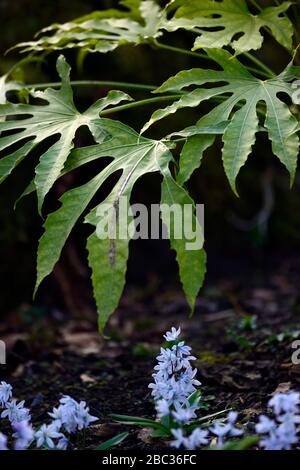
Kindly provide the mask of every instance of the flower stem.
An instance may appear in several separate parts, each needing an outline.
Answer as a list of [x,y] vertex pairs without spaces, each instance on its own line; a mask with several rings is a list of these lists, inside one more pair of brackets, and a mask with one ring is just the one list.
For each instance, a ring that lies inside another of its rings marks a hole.
[[252,4],[258,11],[262,11],[262,7],[255,1],[257,0],[250,0]]
[[122,105],[109,109],[103,110],[105,111],[100,112],[100,116],[110,115],[110,114],[122,111],[141,106],[154,104],[157,103],[179,98],[183,96],[178,94],[176,95],[163,96],[141,100]]
[[[248,53],[243,54],[251,61],[256,64],[260,68],[255,68],[251,66],[246,66],[248,70],[253,72],[258,73],[268,78],[275,76],[272,70],[265,65],[260,60]],[[154,39],[154,43],[158,48],[168,50],[179,53],[207,60],[211,60],[209,56],[205,54],[199,53],[176,47],[161,43]]]

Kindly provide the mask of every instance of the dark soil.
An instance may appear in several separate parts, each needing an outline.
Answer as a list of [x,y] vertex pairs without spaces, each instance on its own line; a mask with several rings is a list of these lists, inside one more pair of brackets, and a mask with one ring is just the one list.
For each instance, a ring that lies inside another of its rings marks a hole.
[[47,413],[58,401],[62,394],[69,394],[77,399],[87,400],[93,414],[100,418],[99,423],[90,428],[86,442],[74,443],[74,446],[94,448],[103,441],[126,429],[131,435],[121,444],[121,448],[159,449],[162,445],[158,442],[151,442],[145,432],[133,427],[128,428],[112,422],[111,413],[135,415],[142,417],[154,417],[154,411],[148,387],[156,355],[162,342],[162,334],[172,326],[181,326],[184,339],[192,345],[203,390],[204,404],[207,409],[201,413],[212,413],[229,407],[239,411],[240,421],[250,432],[260,413],[267,412],[266,403],[275,390],[300,390],[300,366],[293,365],[291,359],[293,351],[291,344],[300,334],[299,263],[292,259],[281,264],[281,268],[262,279],[219,280],[217,284],[205,288],[198,301],[194,317],[189,320],[187,306],[179,290],[161,290],[160,294],[129,288],[118,311],[112,318],[107,333],[110,339],[104,339],[99,336],[94,318],[70,318],[64,313],[54,310],[48,313],[44,308],[26,306],[10,315],[1,326],[0,337],[8,343],[9,351],[6,366],[1,366],[1,379],[13,383],[15,398],[24,399],[32,411],[33,419],[36,424],[47,421]]

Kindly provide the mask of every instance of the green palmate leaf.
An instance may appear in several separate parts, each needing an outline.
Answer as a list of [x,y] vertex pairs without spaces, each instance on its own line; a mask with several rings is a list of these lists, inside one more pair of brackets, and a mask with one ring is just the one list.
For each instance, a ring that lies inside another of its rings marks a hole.
[[[263,40],[261,29],[266,28],[282,46],[290,50],[292,49],[293,26],[288,17],[282,15],[292,4],[292,2],[283,2],[280,6],[270,7],[264,9],[256,15],[250,14],[247,4],[245,0],[223,0],[217,2],[213,0],[189,0],[176,3],[181,4],[176,12],[176,18],[189,18],[198,28],[194,31],[200,33],[195,42],[193,50],[201,48],[218,48],[229,45],[238,53],[258,49],[262,46]],[[240,38],[235,38],[238,33]]]
[[[213,70],[195,69],[179,72],[176,76],[168,79],[156,92],[179,91],[194,84],[199,87],[186,94],[179,100],[165,108],[155,111],[150,120],[143,128],[142,132],[148,129],[152,124],[184,107],[195,107],[205,100],[221,95],[225,95],[223,101],[197,122],[197,126],[206,128],[226,121],[230,121],[223,133],[223,160],[225,171],[232,188],[236,192],[235,181],[240,169],[245,163],[255,141],[255,133],[260,130],[257,112],[257,107],[260,102],[265,103],[266,109],[264,125],[271,141],[273,152],[287,168],[293,181],[296,169],[299,146],[299,139],[295,132],[297,120],[283,100],[282,95],[292,98],[294,90],[291,81],[299,76],[299,68],[290,64],[279,76],[266,80],[261,80],[253,76],[239,61],[226,51],[215,49],[207,50],[208,55],[222,67],[221,71]],[[179,181],[182,183],[184,179],[190,175],[197,165],[191,163],[192,154],[188,149],[188,155],[182,158],[183,168]],[[200,155],[209,143],[209,139],[199,145],[200,138],[194,143],[199,146]],[[207,89],[200,86],[215,82],[218,85]]]
[[201,162],[204,151],[213,144],[216,134],[223,134],[229,122],[222,122],[215,125],[207,126],[191,126],[186,128],[182,131],[172,133],[167,138],[171,138],[175,136],[180,137],[189,137],[183,146],[180,157],[179,171],[176,178],[177,182],[181,185],[188,180],[191,175]]
[[135,45],[142,44],[153,43],[155,39],[161,36],[164,30],[173,32],[180,28],[184,28],[192,31],[196,26],[189,19],[175,18],[167,19],[167,9],[163,9],[153,0],[145,0],[143,1],[131,1],[125,2],[130,11],[127,14],[118,10],[104,10],[100,12],[96,12],[68,23],[62,24],[55,24],[42,30],[38,40],[21,43],[16,46],[23,52],[33,51],[40,52],[47,50],[58,50],[66,48],[79,48],[86,51],[93,52],[100,52],[105,53],[113,50],[120,46],[131,44]]
[[[39,210],[40,212],[45,197],[61,173],[65,162],[74,144],[73,140],[77,129],[83,125],[87,125],[97,141],[101,141],[105,136],[99,123],[99,113],[108,106],[116,104],[123,100],[130,100],[130,96],[118,91],[112,91],[104,98],[99,100],[83,113],[79,113],[74,104],[72,90],[69,77],[70,69],[63,56],[60,56],[57,62],[57,69],[62,81],[61,88],[56,90],[50,88],[42,92],[33,92],[33,96],[43,100],[46,104],[38,105],[9,103],[0,105],[0,118],[9,118],[4,122],[0,122],[0,133],[4,131],[12,131],[16,133],[0,137],[0,151],[6,151],[6,156],[0,160],[0,180],[5,179],[16,165],[20,163],[37,144],[52,136],[57,136],[58,140],[53,144],[41,155],[39,163],[36,168],[36,173],[34,182],[37,193]],[[10,147],[18,142],[21,147],[10,154]]]
[[124,440],[126,439],[129,434],[130,433],[124,432],[104,442],[95,449],[99,451],[103,451],[108,450],[115,446],[119,444]]
[[128,244],[128,240],[118,240],[112,241],[108,239],[100,240],[95,233],[88,238],[87,247],[89,254],[89,265],[92,270],[92,279],[94,295],[96,301],[99,318],[98,323],[100,331],[103,331],[108,319],[117,307],[125,284],[125,279],[127,262],[129,250]]
[[[59,257],[66,240],[76,222],[88,206],[98,190],[108,177],[121,170],[122,174],[111,192],[104,201],[93,209],[85,220],[96,227],[96,231],[88,238],[89,264],[93,271],[92,276],[95,297],[99,314],[99,327],[102,332],[109,317],[117,306],[124,287],[129,240],[133,233],[133,217],[129,210],[129,202],[132,189],[136,181],[146,173],[159,172],[163,175],[162,202],[182,205],[193,203],[188,195],[172,178],[168,168],[172,155],[169,150],[162,142],[146,139],[124,124],[107,119],[100,119],[98,126],[110,138],[99,144],[72,151],[64,169],[63,173],[102,157],[110,157],[114,159],[103,170],[90,181],[84,185],[66,192],[61,199],[62,207],[49,215],[44,225],[45,231],[39,242],[36,290],[42,281],[52,270]],[[181,279],[189,302],[193,308],[196,295],[201,285],[205,268],[205,256],[202,248],[203,238],[199,225],[191,213],[192,222],[197,229],[198,245],[187,253],[184,242],[193,243],[192,233],[188,232],[184,240],[171,240],[172,247],[176,250]],[[130,231],[121,234],[118,229],[129,225]],[[117,232],[115,237],[111,236],[110,228],[116,226]],[[113,219],[116,213],[118,220]]]
[[189,138],[185,143],[180,154],[179,169],[176,180],[181,185],[187,181],[190,177],[195,169],[201,164],[202,158],[205,150],[213,144],[215,137],[211,135],[196,135]]
[[[166,225],[170,236],[171,247],[175,250],[181,279],[186,297],[191,308],[191,312],[193,312],[196,297],[203,282],[205,274],[206,260],[206,256],[203,247],[203,234],[199,223],[191,209],[194,207],[193,202],[185,190],[174,181],[170,174],[166,172],[163,180],[162,187],[161,207],[162,219]],[[175,211],[170,215],[170,209]]]
[[93,52],[109,52],[121,45],[132,44],[142,44],[163,34],[159,31],[161,22],[165,18],[163,11],[153,0],[147,0],[140,2],[130,1],[125,4],[131,9],[127,14],[118,10],[105,10],[102,12],[96,12],[71,22],[60,25],[56,24],[41,31],[41,36],[38,40],[19,44],[17,47],[22,48],[22,52],[52,50],[78,47]]
[[0,77],[0,104],[5,104],[7,101],[7,94],[9,91],[13,91],[18,90],[21,88],[21,84],[18,83],[14,81],[9,81],[7,75],[3,75],[5,76]]
[[[207,47],[214,48],[229,45],[238,53],[260,48],[264,39],[260,29],[265,28],[273,35],[278,42],[288,49],[292,49],[293,26],[289,19],[282,15],[290,6],[292,2],[284,2],[279,6],[266,8],[256,16],[250,13],[245,1],[225,0],[216,3],[214,0],[195,0],[172,2],[164,10],[153,0],[135,1],[137,0],[119,2],[127,7],[128,11],[113,9],[98,11],[64,24],[55,24],[42,30],[38,40],[22,43],[17,46],[22,52],[33,51],[38,52],[77,47],[83,50],[104,53],[113,50],[122,45],[131,44],[137,45],[152,42],[166,31],[173,32],[181,28],[192,31],[198,35],[193,49]],[[174,7],[172,15],[168,14],[170,5]],[[241,36],[236,39],[237,34]]]

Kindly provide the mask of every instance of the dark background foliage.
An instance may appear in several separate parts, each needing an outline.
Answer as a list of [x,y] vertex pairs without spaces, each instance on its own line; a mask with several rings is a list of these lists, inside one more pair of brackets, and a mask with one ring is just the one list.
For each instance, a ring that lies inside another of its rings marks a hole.
[[[300,239],[300,208],[299,171],[294,186],[290,192],[288,174],[272,154],[270,143],[263,136],[259,136],[251,157],[238,178],[239,199],[231,192],[222,167],[219,141],[206,155],[200,169],[195,172],[187,185],[196,202],[205,204],[206,247],[208,252],[208,282],[226,274],[239,276],[250,270],[263,277],[268,264],[276,266],[276,260],[281,259],[292,252],[297,259]],[[14,201],[23,190],[34,171],[34,154],[31,164],[21,165],[17,172],[0,187],[0,280],[2,291],[0,299],[0,309],[2,316],[23,304],[25,311],[30,305],[35,276],[35,258],[38,239],[42,232],[42,221],[37,214],[35,197],[30,197],[21,202],[14,212],[13,207]],[[201,66],[200,60],[142,46],[133,48],[123,47],[112,53],[104,55],[95,54],[87,56],[81,67],[77,51],[70,51],[65,54],[72,65],[72,79],[118,80],[154,84],[159,84],[168,77],[182,69]],[[0,75],[4,74],[20,58],[15,51],[4,56],[5,51],[18,42],[31,39],[37,30],[54,22],[65,22],[96,9],[115,6],[118,2],[94,0],[53,1],[47,0],[0,0],[1,35],[0,48]],[[89,280],[89,273],[85,260],[85,238],[90,229],[81,225],[74,232],[53,275],[45,281],[37,298],[36,305],[51,308],[64,308],[75,313],[94,308]],[[177,280],[177,267],[166,241],[137,241],[132,243],[128,274],[128,282],[139,286],[141,290],[164,288]],[[51,54],[42,63],[29,65],[18,75],[31,83],[57,80],[55,69],[56,54]],[[57,208],[57,199],[63,191],[86,180],[95,168],[91,166],[82,172],[60,179],[47,201],[44,214]],[[160,194],[159,177],[154,175],[143,178],[135,188],[133,199],[148,204],[159,201]],[[267,37],[263,49],[259,54],[262,60],[279,72],[286,64],[289,58],[283,49]],[[76,101],[81,110],[106,93],[107,89],[94,87],[75,89]],[[173,130],[181,128],[196,121],[199,110],[188,110],[165,122],[164,135]],[[113,116],[138,130],[153,110],[148,107]],[[188,49],[192,42],[189,33],[180,33],[163,38],[171,43]],[[77,143],[88,144],[91,139],[84,129],[77,134]],[[153,137],[162,137],[158,126],[151,131]],[[131,93],[135,98],[144,98],[145,93]],[[263,7],[272,2],[260,1]]]

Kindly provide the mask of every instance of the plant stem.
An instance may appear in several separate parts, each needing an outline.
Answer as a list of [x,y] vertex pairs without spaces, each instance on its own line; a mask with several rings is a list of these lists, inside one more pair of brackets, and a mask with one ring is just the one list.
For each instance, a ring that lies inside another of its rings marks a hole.
[[105,111],[100,112],[100,116],[103,116],[122,111],[141,106],[154,104],[157,103],[174,99],[180,98],[183,96],[182,95],[175,95],[163,96],[141,100],[130,103],[123,105],[118,106],[113,108],[104,110]]
[[248,58],[247,59],[251,61],[258,66],[261,70],[262,71],[264,71],[264,73],[267,78],[271,78],[277,75],[267,66],[259,59],[251,54],[247,52],[244,52],[244,56]]
[[[132,83],[113,81],[108,81],[86,80],[75,80],[70,82],[72,86],[95,86],[110,87],[114,87],[132,89],[150,91],[156,90],[157,86],[147,85],[136,83]],[[26,84],[27,88],[33,88],[44,89],[49,87],[53,87],[53,88],[61,86],[61,82],[50,82],[48,83],[38,83],[27,85]]]
[[207,60],[210,60],[208,56],[205,54],[203,54],[195,52],[181,48],[165,44],[161,43],[155,39],[154,38],[154,43],[156,47],[174,52],[175,52],[199,58],[203,58]]
[[[209,56],[205,54],[195,52],[161,43],[154,39],[154,44],[159,48],[195,57],[208,60],[211,60]],[[261,74],[267,78],[270,78],[275,75],[268,67],[263,64],[260,60],[248,53],[243,54],[250,60],[254,63],[259,66],[259,69],[251,66],[247,66],[247,69],[250,71]]]
[[300,25],[300,20],[298,8],[300,8],[296,5],[294,5],[292,6],[295,17],[295,24],[296,22],[294,29],[298,44],[300,43],[300,38],[299,29],[298,29]]
[[255,1],[257,0],[250,0],[253,5],[258,11],[262,11],[262,7],[260,7],[260,5]]

